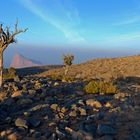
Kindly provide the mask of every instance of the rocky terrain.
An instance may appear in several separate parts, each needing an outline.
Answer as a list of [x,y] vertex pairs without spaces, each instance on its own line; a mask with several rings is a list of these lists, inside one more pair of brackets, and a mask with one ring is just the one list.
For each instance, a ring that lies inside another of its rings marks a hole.
[[[85,78],[81,79],[81,77],[75,78],[74,80],[68,81],[61,79],[53,78],[46,76],[42,77],[38,75],[17,76],[12,79],[8,79],[4,81],[3,88],[0,89],[0,140],[140,140],[140,120],[139,122],[140,114],[140,78],[137,76],[131,76],[131,73],[130,76],[126,76],[114,78],[112,82],[113,82],[117,89],[117,93],[107,94],[102,92],[97,94],[87,93],[84,88],[90,80]],[[59,69],[51,70],[52,72],[62,69],[58,68]],[[127,61],[125,65],[130,65]],[[47,72],[50,74],[50,71]],[[95,79],[98,77],[94,77]]]
[[5,81],[4,86],[1,90],[0,95],[0,139],[5,140],[33,140],[37,139],[44,140],[140,140],[140,120],[139,122],[140,114],[140,79],[135,77],[130,77],[123,79],[116,79],[115,82],[119,90],[117,94],[105,95],[102,93],[98,95],[96,94],[89,94],[85,93],[83,89],[85,82],[81,81],[77,81],[66,83],[48,78],[25,77],[20,79],[17,77],[13,80],[9,80]]
[[35,60],[34,60],[27,58],[24,56],[20,54],[15,54],[10,65],[10,67],[19,68],[31,67],[36,66],[41,66],[42,64],[42,63]]

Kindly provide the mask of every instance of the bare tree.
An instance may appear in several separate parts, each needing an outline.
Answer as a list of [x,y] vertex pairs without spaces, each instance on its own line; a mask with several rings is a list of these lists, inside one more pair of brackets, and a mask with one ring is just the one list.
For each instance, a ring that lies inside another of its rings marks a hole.
[[19,29],[18,28],[18,19],[14,27],[14,30],[15,31],[11,32],[9,27],[7,27],[4,29],[2,24],[0,24],[0,87],[2,87],[3,81],[3,56],[4,50],[10,45],[8,44],[15,43],[16,43],[15,37],[18,33],[19,34],[23,32],[26,32],[27,30],[27,28],[23,30]]

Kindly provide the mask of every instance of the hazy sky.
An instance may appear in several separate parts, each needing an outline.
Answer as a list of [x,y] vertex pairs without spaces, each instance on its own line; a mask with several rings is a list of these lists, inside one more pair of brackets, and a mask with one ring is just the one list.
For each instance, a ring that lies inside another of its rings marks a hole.
[[16,45],[22,44],[23,47],[25,45],[30,46],[34,46],[38,47],[43,46],[43,47],[52,46],[66,48],[72,47],[78,49],[82,48],[87,49],[87,48],[94,49],[115,50],[130,51],[136,50],[140,51],[140,0],[1,0],[0,7],[0,22],[6,25],[12,26],[15,22],[17,17],[19,20],[19,26],[22,28],[27,27],[29,28],[28,32],[17,37],[19,44]]

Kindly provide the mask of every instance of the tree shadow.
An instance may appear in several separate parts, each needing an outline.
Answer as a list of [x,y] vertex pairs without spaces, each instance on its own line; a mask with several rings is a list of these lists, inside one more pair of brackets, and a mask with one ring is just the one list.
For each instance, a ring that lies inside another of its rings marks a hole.
[[50,65],[46,66],[40,66],[32,67],[22,68],[16,69],[18,75],[21,76],[28,76],[42,73],[49,70],[64,67],[61,65]]

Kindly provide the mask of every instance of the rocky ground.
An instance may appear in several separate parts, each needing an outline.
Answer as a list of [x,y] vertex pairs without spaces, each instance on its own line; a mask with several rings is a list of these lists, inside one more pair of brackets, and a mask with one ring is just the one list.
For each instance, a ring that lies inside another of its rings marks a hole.
[[69,83],[65,83],[61,81],[53,80],[49,78],[33,77],[25,77],[21,79],[17,78],[5,81],[4,86],[1,90],[0,95],[0,140],[57,140],[140,140],[140,78],[133,78],[117,79],[116,84],[119,90],[117,94],[113,95],[105,95],[102,93],[99,95],[92,94],[88,94],[83,91],[83,87],[85,83],[81,81],[77,81]]

